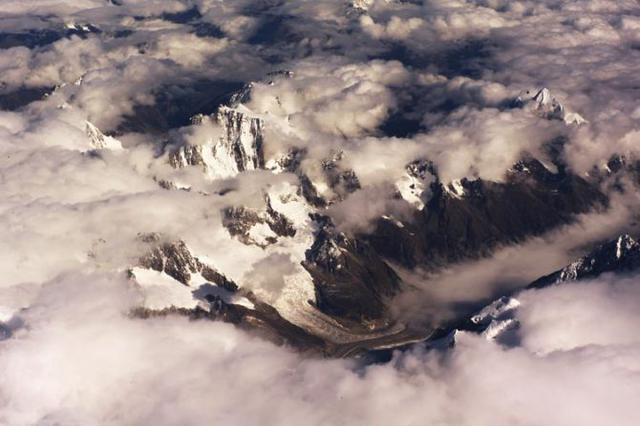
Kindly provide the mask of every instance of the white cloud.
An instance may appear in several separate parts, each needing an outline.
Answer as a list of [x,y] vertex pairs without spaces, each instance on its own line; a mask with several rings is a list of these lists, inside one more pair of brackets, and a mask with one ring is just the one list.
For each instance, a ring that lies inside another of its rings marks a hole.
[[383,122],[395,104],[392,88],[405,84],[409,78],[409,74],[399,62],[372,61],[364,64],[346,64],[338,58],[326,58],[322,60],[314,60],[302,62],[295,67],[291,78],[279,78],[272,84],[257,84],[252,92],[252,98],[248,106],[255,112],[273,114],[287,118],[294,127],[305,133],[310,140],[317,131],[329,133],[333,136],[353,137],[372,131]]
[[523,304],[519,310],[518,316],[522,323],[521,328],[524,337],[521,344],[532,352],[545,354],[557,351],[571,351],[590,346],[610,347],[615,349],[629,345],[638,345],[640,339],[634,329],[640,318],[636,308],[637,304],[640,299],[640,288],[637,277],[624,278],[604,276],[593,282],[574,284],[553,287],[541,292],[529,291],[518,297]]
[[[264,192],[277,184],[297,185],[296,176],[259,171],[209,183],[195,168],[171,170],[161,147],[171,137],[196,145],[218,136],[220,128],[210,122],[161,135],[121,135],[125,151],[88,152],[84,121],[88,119],[104,130],[113,130],[139,105],[154,106],[156,93],[169,85],[177,90],[195,80],[257,82],[247,107],[265,119],[265,151],[269,160],[294,146],[308,152],[300,167],[314,179],[322,174],[320,161],[342,151],[339,167],[354,170],[363,188],[326,210],[341,231],[362,232],[384,213],[402,218],[410,206],[392,196],[408,162],[425,158],[434,162],[444,182],[463,177],[499,180],[524,151],[538,154],[543,143],[560,134],[568,138],[564,156],[579,174],[615,154],[638,155],[638,22],[636,1],[575,0],[571,1],[436,0],[423,3],[375,1],[364,16],[352,12],[344,1],[263,2],[259,11],[255,2],[122,0],[119,7],[104,1],[7,1],[0,13],[0,33],[49,28],[60,32],[65,22],[88,22],[102,28],[100,34],[68,37],[34,48],[0,49],[0,96],[22,87],[59,86],[49,97],[13,112],[0,111],[0,337],[0,424],[273,424],[441,424],[446,425],[639,424],[636,403],[639,392],[638,278],[603,277],[594,282],[524,292],[519,313],[521,345],[508,349],[471,334],[458,334],[456,348],[444,353],[412,349],[386,364],[362,366],[355,361],[318,359],[267,343],[227,324],[174,317],[136,319],[127,314],[145,297],[123,273],[145,249],[135,241],[139,232],[155,232],[183,240],[231,279],[272,302],[291,289],[285,277],[299,273],[304,249],[282,240],[274,250],[241,244],[222,227],[220,209],[230,206],[264,207]],[[399,296],[393,308],[415,321],[448,319],[459,308],[519,287],[567,262],[586,244],[609,237],[632,224],[637,204],[635,192],[613,199],[610,211],[580,216],[576,223],[518,246],[500,249],[493,257],[431,274],[399,271],[414,290]],[[525,109],[508,109],[508,102],[518,93],[547,85],[566,107],[585,116],[591,124],[574,128],[539,118]],[[405,138],[386,136],[381,128],[396,113],[422,125]],[[165,21],[161,14],[187,11],[196,4],[203,16],[187,24]],[[279,30],[274,45],[248,42],[266,23]],[[196,30],[205,22],[220,27],[225,37],[200,37]],[[158,178],[187,183],[192,191],[161,190]],[[290,77],[267,75],[280,68],[294,71]],[[218,93],[203,108],[216,106]]]
[[[397,356],[392,363],[357,368],[351,361],[308,359],[243,334],[230,325],[207,321],[190,322],[174,317],[143,320],[126,317],[126,310],[139,297],[127,282],[117,276],[75,273],[46,283],[29,308],[19,315],[30,327],[14,329],[14,337],[0,344],[0,365],[4,371],[0,387],[3,396],[0,420],[8,424],[59,423],[72,424],[156,424],[249,423],[259,418],[262,424],[411,424],[422,422],[452,425],[538,424],[542,423],[598,425],[610,422],[620,426],[637,424],[635,409],[639,350],[636,334],[597,325],[600,332],[614,332],[613,337],[599,337],[591,331],[596,321],[574,321],[594,312],[624,323],[630,330],[639,325],[637,311],[623,307],[638,301],[637,282],[609,283],[603,282],[527,293],[522,306],[529,310],[520,317],[525,343],[523,347],[505,349],[476,335],[458,334],[456,348],[446,353],[413,351]],[[568,324],[575,335],[571,349],[557,342],[558,330]],[[559,305],[556,297],[564,292],[571,305]]]
[[327,214],[331,217],[338,230],[350,233],[367,233],[372,231],[377,220],[384,215],[388,215],[398,220],[410,221],[413,210],[407,202],[401,199],[395,199],[394,196],[397,191],[396,187],[384,186],[369,186],[350,195],[344,200],[333,205],[327,210]]
[[478,306],[478,302],[487,303],[503,294],[512,292],[527,285],[540,277],[565,266],[576,258],[585,254],[585,249],[612,236],[627,232],[634,232],[633,219],[639,201],[637,196],[612,197],[611,207],[608,211],[584,214],[577,217],[575,222],[536,238],[531,238],[520,244],[499,248],[488,258],[453,265],[439,271],[422,271],[418,268],[412,271],[399,270],[400,277],[411,286],[411,290],[406,291],[395,298],[393,307],[400,317],[422,324],[441,323],[455,318],[461,314],[470,315]]

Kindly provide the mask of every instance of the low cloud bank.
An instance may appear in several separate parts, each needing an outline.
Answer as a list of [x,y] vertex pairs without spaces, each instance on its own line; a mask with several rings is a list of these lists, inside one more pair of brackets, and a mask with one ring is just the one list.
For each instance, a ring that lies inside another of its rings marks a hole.
[[[299,170],[323,183],[323,162],[331,158],[335,173],[352,172],[358,179],[327,211],[341,231],[365,232],[381,214],[401,218],[413,207],[394,195],[410,161],[430,159],[445,182],[462,178],[498,180],[524,152],[543,157],[543,144],[559,137],[567,141],[560,156],[578,176],[603,165],[613,153],[638,158],[640,110],[637,103],[640,13],[636,1],[573,0],[526,1],[481,0],[386,1],[318,1],[275,2],[198,0],[30,1],[6,0],[0,13],[0,106],[26,88],[48,92],[46,97],[0,115],[0,422],[7,425],[58,424],[263,424],[638,425],[637,398],[640,393],[638,277],[603,277],[599,280],[520,294],[520,345],[509,349],[475,335],[458,333],[454,350],[442,352],[413,348],[383,365],[360,365],[356,361],[312,359],[252,337],[228,324],[172,316],[142,320],[128,314],[145,296],[125,278],[125,271],[146,250],[137,243],[139,233],[160,232],[169,240],[180,239],[235,281],[252,280],[254,290],[274,298],[285,290],[312,240],[291,248],[283,237],[273,254],[233,239],[222,225],[221,210],[236,205],[265,210],[265,193],[281,185],[298,185],[295,174],[252,171],[225,180],[209,181],[197,166],[174,170],[167,163],[165,148],[183,142],[200,148],[220,136],[221,126],[207,120],[189,126],[191,112],[211,112],[228,98],[230,88],[254,82],[242,108],[264,120],[264,152],[269,165],[293,148],[305,153]],[[610,211],[580,216],[575,224],[498,252],[492,258],[454,266],[436,275],[400,272],[413,289],[395,300],[393,309],[416,323],[446,320],[502,292],[515,289],[577,257],[582,246],[634,228],[638,203],[633,188],[620,199],[613,197]],[[549,119],[515,102],[517,96],[546,86],[568,110],[581,114],[590,122],[579,126]],[[85,131],[86,120],[122,141],[123,151],[94,150]],[[193,190],[166,190],[167,182],[183,183]],[[305,210],[295,218],[308,220]]]
[[12,337],[0,343],[0,366],[4,372],[0,381],[0,423],[15,425],[40,424],[242,424],[259,422],[266,425],[323,424],[397,424],[434,423],[452,425],[539,424],[636,425],[635,407],[640,386],[640,340],[634,331],[640,324],[640,316],[635,308],[640,301],[638,278],[604,278],[595,282],[568,285],[523,293],[519,313],[521,346],[508,349],[474,334],[458,333],[455,348],[445,352],[426,352],[418,348],[396,356],[390,364],[361,366],[351,361],[309,359],[251,337],[227,324],[170,317],[144,320],[127,317],[126,312],[138,296],[121,276],[91,273],[66,274],[44,284],[28,307],[12,320]]

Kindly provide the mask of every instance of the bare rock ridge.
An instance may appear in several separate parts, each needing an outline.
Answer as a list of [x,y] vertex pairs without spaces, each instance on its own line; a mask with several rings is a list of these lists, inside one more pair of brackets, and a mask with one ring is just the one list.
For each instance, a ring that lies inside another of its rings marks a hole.
[[563,171],[551,172],[538,160],[530,158],[518,162],[510,171],[505,182],[493,182],[480,179],[472,180],[463,179],[459,184],[460,190],[455,194],[439,181],[432,184],[430,198],[424,208],[415,212],[412,221],[403,222],[400,227],[396,222],[380,219],[375,232],[361,237],[370,242],[380,255],[410,268],[417,266],[433,268],[470,258],[487,255],[499,244],[516,243],[530,236],[539,235],[557,226],[570,222],[576,215],[607,204],[607,198],[595,185],[578,176]]
[[293,223],[285,216],[279,212],[273,209],[268,196],[266,198],[266,209],[262,210],[254,209],[241,206],[237,207],[229,207],[223,211],[223,226],[229,231],[230,235],[237,238],[245,244],[251,244],[263,247],[276,242],[278,237],[293,237],[297,233]]
[[184,285],[189,285],[193,274],[200,274],[207,280],[212,283],[229,291],[236,291],[239,287],[232,281],[212,267],[204,263],[197,258],[193,256],[183,241],[161,242],[159,235],[155,234],[141,236],[142,240],[147,243],[156,244],[149,253],[138,260],[141,267],[159,272],[163,272]]

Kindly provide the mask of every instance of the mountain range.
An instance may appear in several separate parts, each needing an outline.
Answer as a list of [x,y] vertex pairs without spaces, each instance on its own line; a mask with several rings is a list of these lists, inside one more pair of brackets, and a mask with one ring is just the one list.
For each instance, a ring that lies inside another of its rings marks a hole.
[[[225,277],[230,271],[218,270],[215,260],[202,261],[182,240],[168,241],[161,235],[142,237],[150,252],[129,270],[132,282],[142,288],[154,302],[137,311],[142,317],[175,312],[197,318],[215,318],[235,323],[278,342],[331,355],[353,353],[427,339],[434,329],[415,331],[394,317],[389,308],[392,299],[406,288],[398,270],[437,271],[457,263],[489,256],[496,248],[516,244],[574,221],[580,213],[607,209],[609,200],[601,188],[602,182],[634,168],[619,156],[587,175],[579,176],[568,170],[560,153],[566,140],[561,137],[547,142],[542,156],[524,153],[499,182],[479,178],[442,182],[436,166],[427,158],[407,164],[404,177],[396,183],[395,200],[407,206],[408,214],[379,216],[368,231],[342,232],[330,216],[330,208],[361,188],[359,177],[345,163],[345,153],[337,152],[316,164],[320,173],[310,177],[301,165],[309,160],[304,150],[292,149],[275,158],[265,159],[265,128],[274,125],[273,119],[254,113],[242,103],[251,99],[251,83],[234,94],[211,115],[198,114],[191,119],[192,127],[207,126],[217,129],[197,145],[178,140],[167,143],[161,154],[174,170],[197,169],[208,180],[232,178],[242,173],[261,170],[275,174],[287,173],[296,176],[297,183],[265,191],[257,206],[232,205],[221,212],[228,237],[248,246],[258,247],[265,258],[285,252],[298,264],[287,285],[288,291],[276,300],[265,300],[248,285]],[[561,120],[568,126],[584,126],[587,121],[565,109],[545,88],[516,98],[513,108],[526,110],[544,120]],[[92,150],[121,149],[121,144],[113,137],[104,135],[89,122],[87,132]],[[191,191],[190,185],[179,180],[157,179],[160,186],[170,191]],[[590,267],[595,272],[628,268],[627,263],[599,260]],[[531,286],[538,287],[578,272],[564,271],[540,279]],[[498,302],[500,313],[513,303],[507,298]]]

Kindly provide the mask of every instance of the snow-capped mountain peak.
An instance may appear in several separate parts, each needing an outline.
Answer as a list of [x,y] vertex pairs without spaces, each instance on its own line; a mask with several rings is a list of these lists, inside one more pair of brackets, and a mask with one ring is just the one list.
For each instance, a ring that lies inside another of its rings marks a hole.
[[[556,102],[555,98],[552,97],[549,89],[545,87],[540,90],[532,99],[537,103],[539,108],[541,107],[545,107]],[[563,106],[558,104],[561,108]]]
[[[243,171],[264,168],[263,143],[263,120],[257,117],[252,116],[248,109],[241,105],[237,108],[220,107],[212,118],[221,128],[220,136],[214,136],[207,143],[200,145],[183,145],[170,154],[169,161],[174,168],[183,168],[189,166],[197,166],[202,167],[206,175],[211,179],[232,177]],[[193,124],[198,125],[202,123],[204,117],[198,117]]]
[[91,149],[100,150],[106,149],[107,150],[122,150],[122,145],[120,141],[110,136],[105,135],[94,125],[91,122],[87,121],[85,123],[85,131],[89,139]]
[[374,0],[352,0],[352,4],[351,4],[353,8],[365,11],[373,4]]
[[413,162],[406,166],[406,172],[399,181],[396,182],[396,186],[401,197],[413,205],[421,211],[430,195],[430,186],[435,180],[435,171],[432,163],[425,160],[419,160]]
[[518,104],[527,105],[536,113],[547,119],[562,121],[569,125],[579,125],[589,123],[586,119],[579,114],[568,110],[565,107],[551,92],[548,88],[545,87],[536,91],[534,96],[529,98],[528,95],[522,96],[518,98]]

